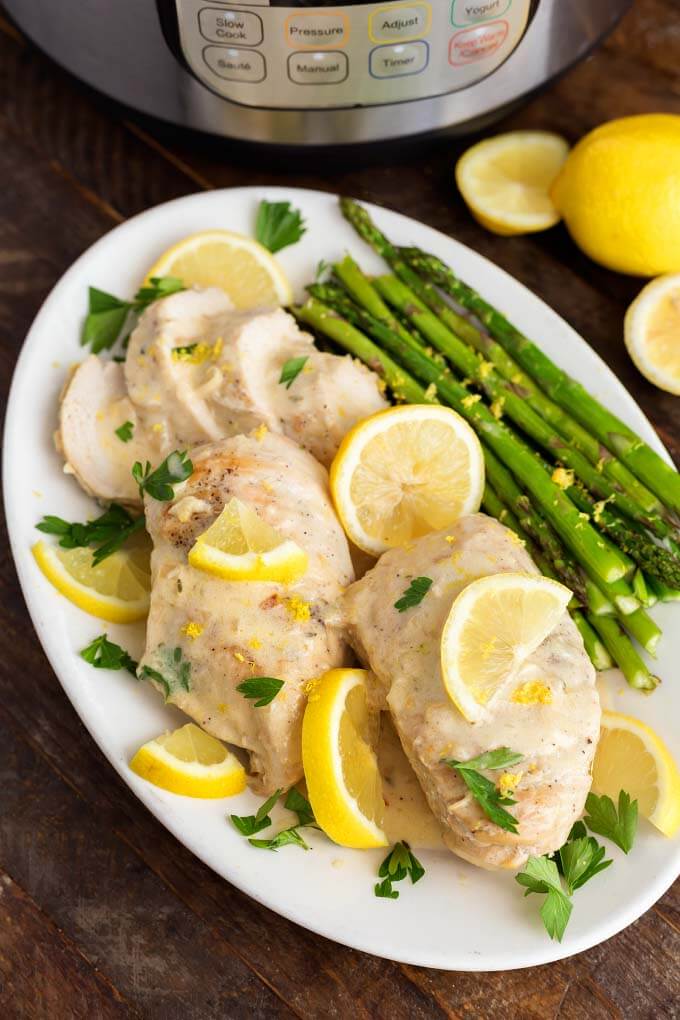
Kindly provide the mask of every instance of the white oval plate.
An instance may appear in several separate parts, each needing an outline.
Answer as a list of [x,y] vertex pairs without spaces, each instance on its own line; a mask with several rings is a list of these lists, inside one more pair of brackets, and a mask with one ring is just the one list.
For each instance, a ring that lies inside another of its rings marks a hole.
[[[344,850],[311,831],[309,854],[294,846],[275,853],[251,848],[226,820],[227,813],[250,814],[259,802],[250,792],[228,801],[204,802],[171,795],[146,783],[130,772],[127,763],[140,744],[184,719],[177,710],[164,706],[155,692],[124,673],[95,671],[76,654],[105,627],[64,600],[41,575],[30,553],[38,520],[46,513],[83,521],[96,507],[64,473],[52,443],[58,395],[69,365],[83,356],[78,340],[90,284],[123,297],[131,295],[160,252],[187,234],[217,226],[251,234],[259,200],[289,200],[303,211],[309,227],[301,242],[279,254],[299,298],[321,259],[332,262],[348,250],[371,272],[385,269],[342,218],[333,195],[292,188],[240,188],[191,195],[149,210],[109,232],[76,261],[51,292],[31,328],[16,366],[5,428],[4,494],[12,549],[31,617],[48,657],[67,694],[98,745],[128,785],[165,826],[212,869],[267,907],[326,937],[367,952],[408,963],[446,969],[487,971],[540,965],[591,947],[633,922],[660,897],[680,871],[680,841],[666,839],[643,820],[634,850],[627,858],[613,846],[614,865],[576,894],[573,914],[562,945],[549,940],[540,922],[538,897],[525,898],[512,876],[483,872],[445,853],[422,852],[427,875],[415,888],[402,882],[398,901],[375,898],[372,890],[383,853]],[[417,244],[443,257],[541,345],[557,362],[580,379],[659,451],[664,449],[635,402],[591,348],[544,303],[499,268],[447,236],[396,213],[372,207],[377,222],[395,242]],[[680,655],[679,610],[666,604],[653,613],[665,631],[657,671],[668,681],[649,698],[630,690],[616,671],[608,677],[607,702],[651,722],[680,758],[680,688],[673,683]],[[142,648],[143,626],[107,626],[110,637],[138,655]],[[273,821],[283,821],[288,813],[279,808]]]

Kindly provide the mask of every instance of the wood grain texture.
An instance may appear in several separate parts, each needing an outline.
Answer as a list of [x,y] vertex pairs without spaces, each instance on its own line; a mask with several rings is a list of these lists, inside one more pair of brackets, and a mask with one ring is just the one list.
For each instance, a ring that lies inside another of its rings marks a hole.
[[[223,1017],[452,1018],[650,1018],[680,1017],[680,888],[677,884],[630,929],[585,954],[544,967],[501,974],[452,974],[390,963],[330,943],[261,908],[203,866],[146,812],[105,761],[68,703],[33,634],[5,542],[0,548],[0,693],[0,1015],[4,1017],[140,1017],[187,1020]],[[289,160],[157,125],[118,108],[71,79],[0,19],[0,392],[5,402],[13,366],[27,328],[50,287],[76,256],[117,222],[153,204],[204,188],[250,183],[306,186],[347,193],[405,211],[476,248],[537,292],[591,342],[634,394],[676,456],[680,454],[680,402],[650,387],[635,371],[622,349],[621,326],[624,310],[640,283],[597,267],[575,249],[562,227],[534,237],[498,239],[472,221],[453,187],[452,164],[470,139],[395,145],[365,161],[361,154]],[[550,127],[572,139],[612,116],[655,110],[680,111],[680,4],[671,0],[639,0],[604,47],[499,127]]]

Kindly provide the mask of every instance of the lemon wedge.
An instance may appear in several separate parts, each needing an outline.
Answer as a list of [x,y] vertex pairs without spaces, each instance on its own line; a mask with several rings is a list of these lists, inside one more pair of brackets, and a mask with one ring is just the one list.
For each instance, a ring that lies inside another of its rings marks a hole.
[[518,667],[549,635],[561,618],[571,597],[571,592],[562,584],[544,577],[518,573],[499,573],[472,581],[455,599],[444,627],[441,640],[441,663],[443,682],[451,699],[469,722],[476,722],[482,718],[487,704],[515,673]]
[[245,770],[239,761],[220,741],[206,733],[192,722],[144,744],[131,759],[130,767],[137,775],[155,785],[174,793],[197,798],[219,798],[232,796],[242,792],[246,785]]
[[671,274],[656,279],[647,284],[630,306],[624,319],[624,338],[629,353],[637,368],[646,379],[661,389],[680,396],[680,274]]
[[284,538],[259,517],[254,509],[234,497],[228,502],[220,515],[210,528],[198,537],[188,556],[189,562],[192,566],[227,580],[254,581],[271,581],[283,583],[293,583],[305,574],[308,564],[307,554],[294,541]]
[[552,133],[540,131],[517,131],[503,134],[481,141],[467,150],[458,160],[455,171],[457,185],[472,214],[486,228],[500,235],[512,235],[545,230],[556,224],[561,218],[550,196],[550,189],[568,155],[568,143],[561,137]]
[[369,708],[366,683],[372,674],[360,669],[333,669],[309,685],[309,696],[302,727],[302,757],[309,799],[318,823],[329,838],[340,845],[360,849],[387,846],[387,840],[381,828],[384,806],[381,780],[374,745],[379,726],[379,714]]
[[92,566],[92,549],[86,547],[65,549],[41,540],[34,545],[32,550],[35,560],[45,576],[61,594],[87,613],[113,623],[129,623],[143,618],[148,614],[150,583],[149,550],[147,544],[116,551],[96,566]]
[[249,237],[225,230],[210,230],[188,236],[164,252],[148,272],[147,283],[152,277],[169,276],[179,277],[186,286],[219,287],[229,295],[237,308],[244,309],[291,304],[293,297],[291,286],[277,261],[265,247]]
[[449,526],[460,517],[479,509],[484,483],[484,462],[479,440],[465,420],[452,409],[429,405],[405,405],[384,410],[360,422],[345,437],[330,468],[330,485],[337,513],[348,536],[364,552],[379,555],[388,548],[402,545],[429,532]]
[[633,717],[612,711],[603,711],[601,733],[594,761],[592,789],[596,794],[609,796],[616,802],[620,790],[625,790],[632,799],[637,799],[639,812],[667,836],[673,836],[680,827],[680,772],[666,745],[650,726]]

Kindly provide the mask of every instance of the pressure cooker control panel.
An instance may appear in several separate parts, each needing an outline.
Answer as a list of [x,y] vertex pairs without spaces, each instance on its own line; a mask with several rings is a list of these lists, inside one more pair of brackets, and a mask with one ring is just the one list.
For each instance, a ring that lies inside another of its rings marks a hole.
[[213,91],[236,103],[267,108],[305,109],[379,105],[435,96],[460,90],[489,75],[513,52],[525,32],[532,0],[409,0],[398,2],[281,6],[281,0],[229,3],[222,0],[176,0],[180,48],[194,75]]

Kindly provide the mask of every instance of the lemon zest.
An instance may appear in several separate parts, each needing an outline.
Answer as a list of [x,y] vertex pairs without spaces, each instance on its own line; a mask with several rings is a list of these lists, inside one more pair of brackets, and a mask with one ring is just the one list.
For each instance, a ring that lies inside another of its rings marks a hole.
[[564,490],[570,488],[574,483],[574,471],[570,469],[566,469],[562,467],[557,467],[553,472],[551,476],[552,481]]
[[514,690],[511,700],[515,703],[525,705],[529,705],[542,704],[546,705],[552,703],[552,691],[550,687],[541,681],[535,680],[530,680],[520,685]]
[[204,626],[196,621],[189,621],[186,625],[181,628],[181,632],[183,633],[192,640],[196,640],[204,631]]

